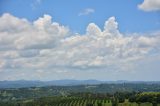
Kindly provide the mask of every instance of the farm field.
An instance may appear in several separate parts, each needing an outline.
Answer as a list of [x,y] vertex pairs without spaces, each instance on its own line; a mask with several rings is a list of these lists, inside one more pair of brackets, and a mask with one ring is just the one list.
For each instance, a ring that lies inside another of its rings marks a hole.
[[87,85],[67,86],[55,86],[37,87],[17,88],[12,88],[0,89],[0,106],[160,106],[160,85],[158,84],[130,84],[125,83],[127,84],[107,84]]
[[44,99],[43,97],[43,100],[41,99],[34,101],[24,101],[19,102],[15,103],[17,102],[6,103],[2,104],[4,103],[0,103],[0,106],[160,106],[160,104],[153,105],[153,104],[148,102],[144,103],[137,103],[135,102],[133,103],[126,101],[123,103],[119,103],[113,104],[110,100],[104,99],[72,99],[74,98],[70,99],[66,98],[65,100],[64,98],[61,100],[54,101],[56,100],[49,98],[51,99],[46,98]]

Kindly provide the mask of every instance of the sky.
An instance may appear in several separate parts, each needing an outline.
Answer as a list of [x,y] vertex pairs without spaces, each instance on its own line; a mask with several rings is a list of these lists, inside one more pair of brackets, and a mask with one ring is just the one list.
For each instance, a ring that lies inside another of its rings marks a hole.
[[2,0],[0,2],[0,80],[44,80],[42,81],[65,79],[73,79],[82,80],[91,79],[111,81],[112,80],[151,81],[160,81],[160,26],[160,0],[109,0],[84,0],[86,1],[78,0],[69,0],[67,1],[61,0]]

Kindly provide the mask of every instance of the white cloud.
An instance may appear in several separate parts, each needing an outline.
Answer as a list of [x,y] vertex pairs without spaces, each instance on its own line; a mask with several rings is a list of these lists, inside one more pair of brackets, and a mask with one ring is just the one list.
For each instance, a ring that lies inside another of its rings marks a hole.
[[160,0],[144,0],[142,4],[138,5],[138,8],[145,11],[159,11],[160,9]]
[[[0,39],[0,48],[9,49],[32,49],[37,48],[35,49],[46,48],[51,48],[60,42],[61,41],[59,40],[68,35],[69,31],[70,30],[66,27],[62,26],[55,22],[51,22],[51,18],[49,15],[45,15],[32,23],[29,22],[25,19],[20,19],[13,16],[9,14],[5,14],[1,17],[0,18]],[[6,46],[5,48],[3,47]]]
[[3,14],[0,18],[0,70],[5,70],[9,69],[14,71],[19,70],[44,70],[51,71],[56,70],[61,72],[67,72],[70,70],[98,70],[102,68],[105,70],[117,70],[122,71],[126,70],[129,71],[135,69],[135,63],[142,60],[155,54],[160,54],[160,32],[155,32],[148,34],[141,34],[134,36],[131,34],[127,36],[119,32],[117,23],[115,17],[109,18],[105,23],[103,30],[99,28],[96,24],[92,23],[89,24],[86,29],[86,33],[83,35],[75,33],[75,34],[66,27],[56,22],[52,22],[52,17],[48,15],[41,17],[33,22],[29,22],[28,20],[15,17],[9,14]]
[[94,14],[95,10],[91,8],[87,8],[85,9],[78,14],[79,16],[92,14],[93,12]]

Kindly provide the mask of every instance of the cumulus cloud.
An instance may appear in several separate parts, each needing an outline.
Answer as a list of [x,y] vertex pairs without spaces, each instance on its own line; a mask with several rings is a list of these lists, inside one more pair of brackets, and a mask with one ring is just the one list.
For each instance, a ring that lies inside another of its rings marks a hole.
[[160,0],[144,0],[142,4],[138,5],[138,8],[145,11],[159,11],[160,9]]
[[57,44],[59,43],[60,39],[68,35],[69,31],[70,30],[66,27],[62,26],[55,22],[51,23],[51,18],[49,15],[45,15],[32,23],[29,22],[25,19],[19,19],[9,14],[5,14],[0,17],[0,38],[0,48],[5,49],[32,49],[37,48],[35,49],[46,48],[51,48]]
[[82,34],[72,33],[69,28],[59,24],[59,23],[52,21],[52,17],[48,15],[44,15],[33,22],[29,22],[28,20],[15,17],[10,14],[6,13],[0,17],[0,70],[5,70],[9,69],[14,71],[15,70],[59,70],[59,72],[67,72],[70,70],[96,70],[103,68],[103,69],[124,71],[130,71],[134,66],[137,61],[144,60],[145,58],[155,54],[160,54],[160,32],[147,34],[137,34],[137,36],[133,36],[133,34],[127,35],[120,33],[118,29],[118,23],[114,17],[110,17],[104,24],[104,29],[100,29],[95,23],[91,23],[87,26],[85,34],[81,35]]
[[91,8],[87,8],[85,9],[78,14],[79,16],[92,14],[93,12],[94,14],[95,10]]

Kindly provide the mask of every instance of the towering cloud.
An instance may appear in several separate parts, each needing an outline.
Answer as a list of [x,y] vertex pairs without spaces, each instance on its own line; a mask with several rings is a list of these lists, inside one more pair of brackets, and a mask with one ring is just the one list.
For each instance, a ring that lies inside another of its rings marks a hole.
[[25,72],[23,73],[23,70],[33,70],[32,74],[38,72],[35,70],[42,70],[41,72],[57,70],[66,70],[60,72],[67,72],[70,70],[97,70],[101,68],[108,70],[115,70],[124,71],[129,71],[135,67],[135,63],[155,54],[160,54],[160,45],[159,41],[160,39],[159,32],[147,34],[137,35],[133,36],[133,34],[127,35],[120,33],[118,29],[118,24],[116,21],[115,17],[110,17],[105,23],[103,31],[95,23],[91,23],[87,26],[85,34],[76,34],[69,30],[69,28],[52,21],[52,17],[47,14],[33,22],[29,22],[28,20],[15,17],[10,14],[3,14],[0,18],[0,68],[1,72],[8,70],[16,71],[19,70],[24,74],[29,74]]

